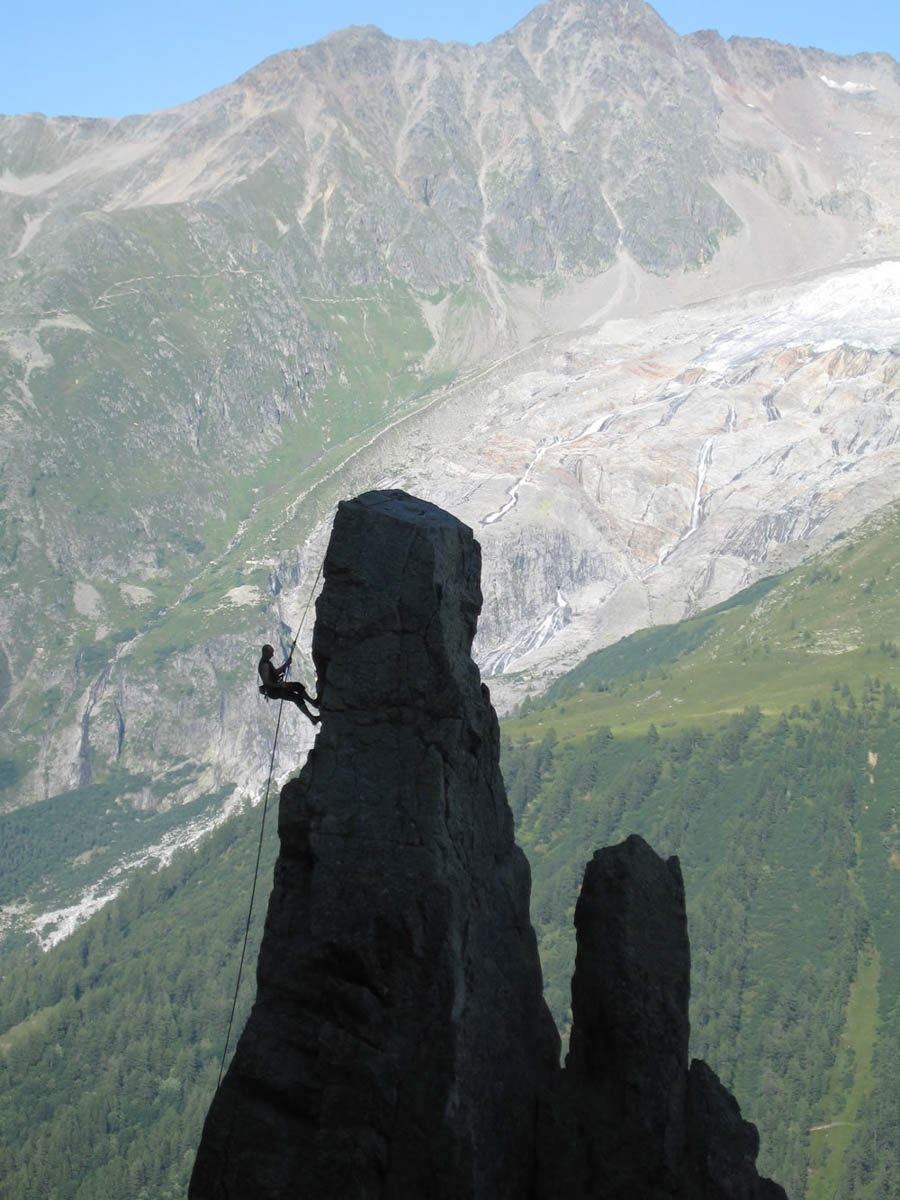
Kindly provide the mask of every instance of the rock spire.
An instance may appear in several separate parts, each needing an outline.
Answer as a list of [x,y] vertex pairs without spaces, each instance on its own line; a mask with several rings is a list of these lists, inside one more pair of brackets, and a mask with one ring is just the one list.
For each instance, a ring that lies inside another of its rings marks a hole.
[[559,1040],[543,998],[535,936],[529,921],[530,870],[515,841],[500,771],[498,723],[470,652],[480,606],[480,549],[469,528],[431,504],[394,491],[366,493],[339,506],[326,559],[312,646],[324,716],[316,744],[300,775],[282,790],[279,823],[281,845],[259,961],[257,1000],[205,1124],[190,1190],[191,1200],[404,1200],[554,1200],[558,1197],[779,1197],[784,1192],[755,1176],[755,1132],[703,1063],[687,1068],[689,954],[678,860],[665,864],[637,837],[594,855],[577,910],[578,961],[573,990],[574,1029],[566,1070],[559,1069]]

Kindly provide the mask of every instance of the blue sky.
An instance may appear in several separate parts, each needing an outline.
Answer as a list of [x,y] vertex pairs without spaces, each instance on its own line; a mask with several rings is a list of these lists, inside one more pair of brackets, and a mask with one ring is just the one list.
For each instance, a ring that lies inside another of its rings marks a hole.
[[[349,24],[376,24],[392,36],[471,42],[486,41],[509,28],[535,5],[528,0],[457,0],[445,7],[415,0],[331,0],[328,4],[281,0],[151,0],[145,7],[122,0],[90,0],[80,5],[68,0],[47,0],[42,4],[9,4],[0,26],[0,113],[38,111],[53,115],[114,116],[150,111],[184,102],[232,80],[270,54],[309,43]],[[900,60],[900,3],[896,0],[780,0],[658,0],[657,11],[679,33],[715,27],[724,35],[763,36],[800,45],[814,45],[839,54],[882,49]]]

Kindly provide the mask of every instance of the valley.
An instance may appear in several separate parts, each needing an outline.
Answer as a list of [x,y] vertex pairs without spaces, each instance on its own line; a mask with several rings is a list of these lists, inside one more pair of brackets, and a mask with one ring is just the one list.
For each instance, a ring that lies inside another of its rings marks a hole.
[[[504,724],[506,784],[534,873],[534,909],[553,1014],[566,1027],[571,901],[589,846],[638,830],[685,863],[696,956],[695,1040],[777,1147],[766,1169],[812,1200],[887,1195],[897,1150],[887,1114],[896,1090],[892,913],[896,912],[897,513],[900,490],[900,75],[888,54],[839,55],[706,32],[679,37],[642,0],[549,0],[496,40],[479,46],[397,41],[368,26],[269,58],[229,85],[182,107],[117,120],[0,115],[0,943],[0,1062],[9,1103],[5,1164],[23,1196],[181,1196],[211,1080],[258,804],[268,768],[274,712],[256,692],[255,662],[264,640],[286,652],[311,600],[337,502],[372,488],[401,488],[446,508],[475,529],[484,561],[476,658]],[[133,1049],[109,1031],[102,1083],[82,1094],[104,1009],[119,992],[140,1034]],[[289,713],[274,763],[280,784],[303,764],[314,730]],[[315,606],[300,629],[294,676],[314,687],[308,655]],[[54,1093],[58,1045],[68,1057]],[[15,1109],[38,1114],[27,1131]]]

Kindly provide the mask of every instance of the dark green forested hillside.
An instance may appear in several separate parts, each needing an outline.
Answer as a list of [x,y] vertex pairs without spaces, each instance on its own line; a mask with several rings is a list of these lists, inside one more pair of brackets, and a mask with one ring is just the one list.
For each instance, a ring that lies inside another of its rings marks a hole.
[[[203,1120],[214,1092],[236,980],[260,828],[258,810],[231,820],[200,847],[156,874],[146,874],[71,937],[46,954],[24,947],[4,953],[0,986],[0,1189],[5,1200],[176,1200],[184,1197]],[[254,967],[276,848],[275,820],[268,820],[260,885],[232,1044],[244,1022],[254,993]]]
[[[693,1053],[710,1062],[762,1130],[764,1169],[782,1181],[792,1196],[802,1196],[809,1171],[811,1197],[900,1195],[900,1147],[891,1079],[900,1030],[900,826],[900,715],[896,693],[872,685],[865,704],[838,692],[824,704],[772,720],[753,706],[709,731],[691,727],[665,738],[653,727],[641,738],[617,738],[604,728],[582,742],[562,746],[550,731],[539,741],[507,744],[503,764],[533,868],[533,915],[541,942],[548,1000],[561,1027],[566,1024],[574,947],[571,918],[587,851],[639,831],[663,854],[679,854],[685,875],[693,956]],[[886,1116],[894,1130],[879,1129]]]
[[573,946],[572,914],[584,863],[594,848],[639,831],[663,854],[679,854],[685,875],[693,959],[692,1052],[709,1060],[761,1130],[761,1167],[783,1183],[792,1197],[900,1197],[900,661],[895,640],[900,630],[900,529],[895,508],[856,536],[839,539],[831,553],[779,579],[770,579],[681,625],[641,632],[592,656],[504,725],[503,767],[509,796],[533,871],[532,912],[540,940],[548,1000],[562,1029],[567,1023]]
[[[533,918],[540,937],[548,1000],[562,1028],[567,1020],[573,949],[571,915],[585,863],[595,848],[639,831],[661,852],[680,855],[686,881],[693,960],[693,1052],[709,1060],[761,1128],[763,1169],[783,1182],[795,1200],[900,1198],[900,604],[900,518],[894,509],[826,555],[781,578],[769,580],[679,626],[642,632],[594,655],[503,725],[503,766],[512,808],[533,870]],[[6,945],[0,967],[0,1171],[4,1200],[164,1200],[183,1196],[205,1112],[214,1089],[234,985],[259,832],[259,810],[235,818],[199,848],[156,874],[148,873],[53,951]],[[43,878],[50,847],[22,822],[0,831],[16,849],[9,867],[24,881]],[[255,926],[235,1032],[252,1000],[255,953],[275,851],[274,820],[269,822]],[[103,852],[102,832],[87,821],[79,830],[54,832],[53,848],[68,872],[84,853]],[[107,797],[85,797],[87,818]]]

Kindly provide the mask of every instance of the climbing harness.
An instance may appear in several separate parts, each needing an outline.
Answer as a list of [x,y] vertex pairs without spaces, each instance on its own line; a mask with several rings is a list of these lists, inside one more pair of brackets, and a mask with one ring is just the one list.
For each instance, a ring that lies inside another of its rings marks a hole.
[[[221,1085],[233,1024],[248,941],[261,858],[268,802],[284,702],[284,698],[280,696],[278,713],[267,778],[254,874],[236,984],[219,1070],[216,1091]],[[292,643],[288,658],[291,659],[304,623],[324,565],[324,559],[320,566],[309,594],[306,606]]]

